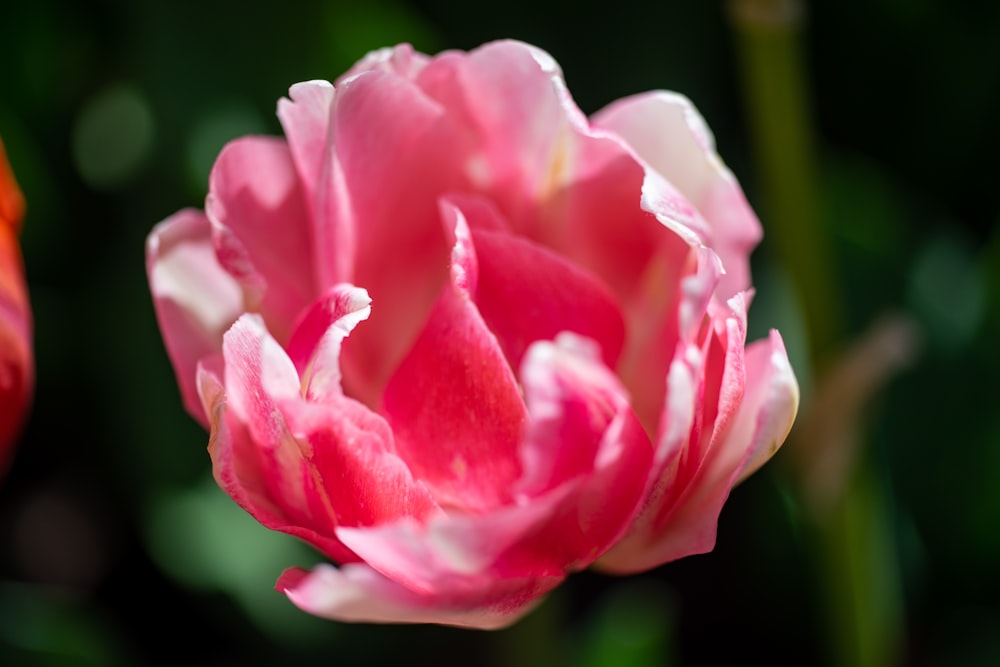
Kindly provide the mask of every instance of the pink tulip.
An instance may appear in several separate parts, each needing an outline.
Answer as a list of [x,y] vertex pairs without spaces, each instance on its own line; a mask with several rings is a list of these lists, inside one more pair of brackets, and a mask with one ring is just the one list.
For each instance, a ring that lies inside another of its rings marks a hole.
[[716,155],[711,134],[689,101],[674,93],[654,92],[620,100],[589,119],[576,107],[551,56],[524,43],[501,41],[474,50],[425,56],[404,45],[370,54],[339,80],[296,83],[276,109],[287,137],[241,137],[225,147],[214,165],[204,211],[184,209],[157,226],[148,239],[147,268],[161,331],[187,408],[211,433],[209,448],[218,484],[264,526],[300,537],[337,564],[285,571],[276,587],[309,613],[344,621],[427,622],[493,628],[514,622],[571,572],[594,565],[612,573],[636,572],[713,548],[718,514],[732,487],[764,463],[781,445],[795,416],[799,392],[779,334],[745,346],[750,253],[761,237],[760,226],[735,179]]
[[8,162],[2,141],[0,141],[0,472],[5,471],[10,461],[15,440],[20,433],[32,399],[34,380],[32,333],[32,318],[18,236],[25,209],[25,202]]

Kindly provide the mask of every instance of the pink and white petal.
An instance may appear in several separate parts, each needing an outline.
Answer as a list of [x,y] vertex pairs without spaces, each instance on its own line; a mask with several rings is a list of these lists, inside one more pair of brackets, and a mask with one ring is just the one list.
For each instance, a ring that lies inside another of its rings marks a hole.
[[467,226],[458,209],[445,208],[454,217],[455,241],[452,255],[451,282],[444,288],[415,344],[389,381],[383,396],[383,408],[396,436],[397,449],[418,478],[425,481],[441,504],[479,513],[507,502],[512,484],[521,474],[516,452],[525,420],[525,410],[514,375],[497,341],[474,305],[471,293],[475,288],[478,269]]
[[409,81],[381,71],[367,71],[341,82],[337,87],[330,120],[329,139],[340,182],[327,188],[340,206],[345,192],[358,230],[356,234],[353,274],[345,279],[366,288],[377,308],[366,325],[365,335],[346,340],[341,358],[346,391],[370,405],[375,405],[387,379],[412,344],[447,279],[448,246],[439,220],[438,199],[442,193],[464,188],[460,154],[462,144],[444,110]]
[[494,585],[473,595],[456,596],[419,594],[408,589],[362,564],[351,564],[338,568],[321,563],[310,572],[297,569],[286,570],[276,583],[276,589],[287,594],[291,601],[303,610],[314,615],[339,621],[375,623],[432,623],[482,629],[497,629],[510,625],[537,605],[545,594],[560,583],[561,578],[547,578],[536,580],[496,580]]
[[432,518],[429,522],[403,521],[370,529],[338,528],[337,536],[370,566],[411,590],[425,594],[470,594],[490,587],[498,579],[562,578],[566,572],[587,567],[626,530],[641,498],[653,452],[651,443],[629,408],[628,400],[612,372],[601,363],[596,344],[571,334],[561,334],[555,343],[536,342],[525,359],[524,384],[532,419],[521,447],[525,476],[516,484],[513,503],[481,513],[454,513]]
[[610,288],[620,302],[628,306],[636,301],[650,263],[661,254],[669,254],[671,263],[688,252],[688,243],[680,240],[651,212],[643,208],[644,169],[620,139],[593,132],[582,132],[574,135],[575,159],[563,167],[564,174],[557,186],[553,188],[525,214],[532,221],[520,225],[530,229],[529,237],[553,249],[596,276]]
[[501,563],[502,557],[518,550],[525,539],[542,533],[549,522],[553,511],[571,490],[563,488],[536,501],[509,505],[482,514],[450,513],[438,515],[423,523],[413,519],[405,519],[371,528],[338,528],[337,536],[375,570],[415,592],[426,594],[475,595],[477,591],[489,589],[499,579],[562,576],[564,569],[545,554],[537,554],[538,560],[531,562],[525,557],[516,558],[517,567]]
[[213,474],[218,484],[236,503],[267,528],[293,535],[314,546],[330,558],[342,563],[359,560],[333,535],[332,522],[324,518],[332,514],[322,488],[313,484],[314,479],[306,476],[304,483],[312,486],[311,493],[306,494],[309,500],[306,508],[289,506],[283,498],[274,495],[266,457],[261,455],[260,447],[252,438],[246,425],[232,414],[228,408],[222,380],[222,354],[199,364],[198,377],[199,388],[210,423],[210,437],[208,449],[213,463]]
[[288,420],[297,418],[296,409],[305,409],[305,403],[299,396],[299,379],[291,360],[264,327],[259,317],[245,314],[226,334],[223,352],[225,361],[224,378],[227,406],[226,418],[233,438],[232,444],[242,448],[233,452],[233,462],[257,473],[256,478],[263,486],[256,491],[277,508],[286,524],[310,530],[324,537],[331,538],[338,521],[336,508],[328,495],[327,483],[314,463],[311,443],[292,431]]
[[799,402],[799,388],[780,334],[772,329],[767,339],[753,342],[746,350],[747,381],[746,394],[730,437],[733,442],[730,446],[742,447],[747,435],[751,433],[747,453],[737,479],[741,481],[757,470],[775,454],[787,437],[797,414]]
[[329,133],[330,114],[334,96],[334,87],[329,81],[313,80],[293,84],[289,90],[289,97],[279,99],[277,106],[277,115],[281,123],[307,201],[314,202],[318,192],[323,186],[324,164],[329,155]]
[[615,573],[637,572],[647,568],[640,563],[648,555],[649,543],[660,536],[661,530],[658,521],[665,508],[669,506],[678,492],[673,483],[684,463],[683,455],[690,442],[696,418],[696,405],[700,390],[700,380],[703,364],[703,357],[696,344],[681,342],[666,378],[666,395],[656,448],[643,493],[642,508],[625,534],[596,564],[599,569]]
[[343,341],[360,322],[367,319],[371,312],[371,300],[366,290],[347,284],[338,284],[331,288],[307,310],[302,314],[292,333],[288,346],[288,353],[301,379],[302,393],[307,400],[323,402],[327,399],[342,396],[340,361],[340,352]]
[[206,428],[210,419],[202,407],[197,386],[196,371],[199,360],[208,355],[221,351],[224,333],[240,314],[243,303],[240,286],[219,264],[211,241],[211,225],[203,213],[192,209],[185,209],[158,224],[150,234],[146,244],[146,267],[159,327],[179,385],[185,409]]
[[206,215],[213,225],[213,237],[220,264],[243,285],[248,310],[260,310],[272,332],[281,342],[287,340],[289,325],[316,292],[311,257],[310,216],[287,143],[279,139],[268,137],[243,137],[227,144],[218,157],[212,170],[206,204]]
[[328,400],[321,405],[300,400],[286,401],[281,407],[289,429],[323,489],[338,528],[377,525],[405,518],[421,522],[442,512],[423,483],[415,478],[395,451],[392,431],[383,418],[355,400],[342,396],[327,396]]
[[725,298],[750,287],[749,255],[760,240],[762,233],[760,225],[735,178],[717,154],[712,135],[704,120],[688,99],[675,93],[656,91],[620,99],[596,114],[592,119],[595,125],[612,131],[623,138],[641,158],[675,187],[698,211],[711,228],[711,244],[719,253],[726,269],[726,275],[719,287],[719,296]]
[[520,504],[556,501],[541,529],[527,536],[505,555],[499,566],[515,572],[527,567],[548,571],[570,571],[583,569],[608,550],[629,527],[642,499],[653,458],[653,446],[629,404],[628,396],[612,372],[602,363],[593,342],[565,332],[553,342],[535,343],[524,360],[522,376],[530,420],[522,450],[524,476],[517,486]]
[[623,356],[618,366],[619,375],[633,399],[633,408],[652,437],[656,437],[664,418],[664,402],[668,394],[667,376],[679,355],[686,354],[684,345],[695,343],[722,269],[717,256],[711,249],[703,247],[692,248],[677,237],[673,237],[677,245],[662,252],[651,261],[628,310],[629,335]]
[[288,92],[290,97],[279,100],[277,112],[283,126],[301,183],[311,218],[311,246],[315,282],[321,288],[350,280],[354,272],[357,222],[343,167],[337,154],[331,127],[331,115],[334,107],[335,89],[328,81],[314,80],[293,85]]
[[523,473],[515,488],[519,498],[528,499],[543,494],[570,480],[593,472],[602,440],[612,419],[628,402],[628,398],[614,374],[601,361],[599,348],[593,341],[571,334],[562,334],[554,341],[540,341],[532,345],[522,364],[520,376],[530,417],[520,451]]
[[530,222],[530,213],[559,183],[574,158],[573,134],[586,127],[586,119],[573,102],[567,90],[557,63],[544,51],[522,42],[504,40],[486,44],[468,53],[449,51],[438,55],[422,69],[415,81],[428,95],[438,101],[464,130],[469,152],[463,164],[465,172],[476,189],[488,193],[520,233],[533,236],[524,225]]
[[[601,564],[604,569],[620,572],[641,571],[684,556],[710,551],[714,547],[718,516],[733,486],[768,459],[779,448],[791,426],[797,406],[798,388],[776,331],[765,345],[756,344],[750,348],[754,356],[746,365],[746,386],[743,392],[725,388],[726,382],[732,382],[744,365],[742,349],[735,360],[726,359],[728,380],[723,376],[719,413],[728,412],[731,416],[721,420],[716,415],[717,428],[710,432],[703,423],[701,433],[697,422],[688,445],[688,451],[681,451],[676,469],[663,479],[667,481],[664,491],[656,491],[652,512],[643,516],[623,542]],[[738,405],[732,404],[737,392],[742,394]],[[735,353],[731,348],[726,357]]]
[[406,43],[375,50],[370,52],[337,80],[338,85],[343,80],[366,71],[382,71],[391,73],[409,80],[414,80],[419,73],[431,58],[419,52],[415,52],[412,46]]

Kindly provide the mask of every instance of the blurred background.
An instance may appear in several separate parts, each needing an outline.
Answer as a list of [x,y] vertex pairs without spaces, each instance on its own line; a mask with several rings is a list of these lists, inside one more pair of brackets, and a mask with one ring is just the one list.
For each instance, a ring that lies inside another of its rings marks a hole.
[[[32,412],[0,491],[0,664],[11,666],[393,664],[419,656],[445,664],[698,665],[710,664],[983,666],[1000,664],[1000,354],[1000,252],[997,157],[1000,143],[1000,4],[983,0],[817,0],[800,4],[804,15],[762,14],[722,2],[621,0],[598,8],[561,0],[245,3],[34,0],[0,8],[0,134],[29,205],[22,240],[36,329],[37,388]],[[624,580],[589,572],[574,575],[539,611],[505,632],[487,633],[436,627],[342,625],[307,617],[271,588],[282,568],[320,560],[308,547],[259,527],[211,483],[206,433],[184,412],[154,319],[144,268],[144,239],[154,224],[184,206],[202,207],[211,163],[224,142],[244,133],[279,134],[275,105],[294,81],[336,77],[371,49],[406,41],[425,53],[474,46],[505,36],[541,45],[559,61],[578,105],[589,114],[618,97],[659,87],[683,92],[697,104],[765,226],[765,240],[754,257],[757,296],[749,316],[753,338],[780,327],[803,385],[803,417],[777,458],[733,492],[721,516],[717,549]]]

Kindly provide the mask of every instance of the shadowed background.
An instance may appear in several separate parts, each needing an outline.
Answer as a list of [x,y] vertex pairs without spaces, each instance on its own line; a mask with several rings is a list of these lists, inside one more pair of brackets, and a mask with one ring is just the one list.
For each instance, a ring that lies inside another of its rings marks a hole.
[[[38,0],[0,8],[0,134],[29,205],[22,240],[35,319],[37,385],[34,407],[0,492],[0,663],[7,665],[397,664],[418,654],[445,664],[705,665],[740,659],[777,665],[838,664],[827,588],[832,585],[822,546],[796,488],[793,441],[769,465],[735,490],[721,516],[717,549],[623,580],[592,573],[575,574],[536,615],[506,631],[487,633],[432,627],[342,625],[307,617],[271,588],[282,568],[320,560],[292,538],[264,530],[240,510],[211,482],[206,433],[184,412],[154,318],[144,270],[144,238],[154,224],[182,207],[203,205],[210,165],[224,142],[245,133],[280,134],[274,105],[296,81],[335,78],[369,50],[407,40],[427,54],[509,36],[534,43],[557,58],[578,105],[589,114],[618,97],[658,87],[681,91],[697,104],[765,226],[764,242],[754,258],[758,292],[749,316],[752,337],[781,327],[794,362],[809,356],[793,290],[771,242],[769,212],[742,75],[744,58],[725,2],[616,2],[594,11],[556,0],[478,4],[467,2],[284,3],[281,7],[224,0],[193,3]],[[996,155],[1000,152],[1000,5],[982,0],[808,2],[801,43],[817,172],[818,227],[844,297],[844,336],[856,337],[884,312],[903,312],[920,331],[919,354],[881,390],[862,415],[865,469],[880,498],[881,540],[849,540],[837,557],[890,563],[884,590],[862,590],[892,615],[872,641],[890,646],[884,664],[971,666],[1000,664],[1000,418],[996,417],[1000,288]],[[806,395],[812,383],[807,362],[799,368]]]

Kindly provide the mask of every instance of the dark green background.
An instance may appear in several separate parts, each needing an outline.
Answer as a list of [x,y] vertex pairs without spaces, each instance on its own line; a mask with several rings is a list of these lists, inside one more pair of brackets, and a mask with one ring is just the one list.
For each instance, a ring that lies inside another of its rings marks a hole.
[[[580,107],[589,114],[619,96],[656,88],[680,90],[695,102],[715,132],[720,153],[741,180],[766,229],[755,263],[760,291],[750,317],[754,335],[780,323],[782,288],[768,249],[768,212],[761,201],[733,31],[723,3],[696,0],[594,4],[566,1],[305,3],[68,1],[7,2],[0,12],[0,132],[29,204],[22,242],[36,320],[37,388],[34,409],[0,493],[0,665],[148,665],[397,664],[422,656],[446,664],[727,664],[831,665],[817,544],[792,490],[786,452],[734,492],[722,516],[717,550],[625,580],[587,573],[573,576],[538,616],[499,634],[428,627],[341,625],[307,617],[270,588],[282,567],[318,559],[292,540],[260,529],[209,483],[206,435],[183,411],[153,316],[144,269],[143,242],[152,225],[182,207],[202,205],[212,159],[226,140],[248,132],[279,133],[274,104],[296,80],[335,78],[368,50],[406,40],[428,53],[511,36],[535,43],[555,56]],[[866,413],[866,462],[886,502],[888,555],[899,567],[903,630],[899,663],[913,665],[1000,665],[1000,355],[1000,239],[997,235],[1000,138],[1000,4],[984,0],[823,0],[807,4],[804,58],[817,141],[825,237],[847,299],[848,334],[855,335],[884,310],[902,310],[922,325],[923,343],[917,362],[895,378]],[[792,321],[785,332],[794,358],[802,350]]]

